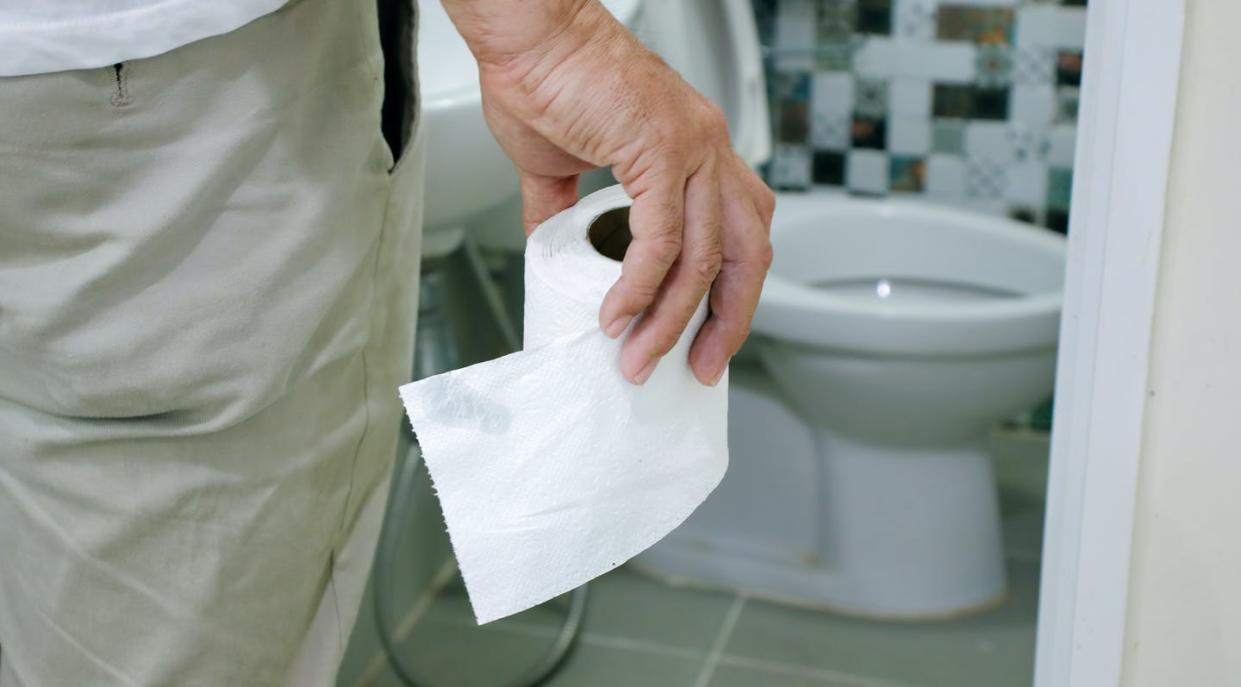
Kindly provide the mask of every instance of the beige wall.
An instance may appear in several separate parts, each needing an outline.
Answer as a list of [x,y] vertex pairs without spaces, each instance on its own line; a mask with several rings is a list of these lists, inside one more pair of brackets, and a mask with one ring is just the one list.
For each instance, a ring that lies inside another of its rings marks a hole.
[[1224,687],[1241,685],[1241,0],[1189,0],[1167,212],[1153,336],[1150,385],[1140,477],[1122,684],[1128,687]]

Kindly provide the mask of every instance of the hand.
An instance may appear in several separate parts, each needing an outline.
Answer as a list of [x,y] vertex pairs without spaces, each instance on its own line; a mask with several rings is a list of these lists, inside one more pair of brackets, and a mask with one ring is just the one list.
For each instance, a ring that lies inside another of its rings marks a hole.
[[684,82],[677,73],[640,43],[595,0],[542,0],[539,4],[510,0],[445,0],[446,7],[478,59],[486,120],[519,172],[526,231],[576,202],[579,173],[607,165],[634,201],[629,215],[633,240],[623,260],[622,275],[606,296],[600,311],[600,327],[615,339],[642,312],[621,350],[621,371],[632,383],[643,384],[685,329],[699,302],[709,292],[710,315],[694,340],[688,361],[701,383],[715,385],[747,335],[772,254],[768,237],[775,200],[772,192],[731,149],[725,118],[719,108]]

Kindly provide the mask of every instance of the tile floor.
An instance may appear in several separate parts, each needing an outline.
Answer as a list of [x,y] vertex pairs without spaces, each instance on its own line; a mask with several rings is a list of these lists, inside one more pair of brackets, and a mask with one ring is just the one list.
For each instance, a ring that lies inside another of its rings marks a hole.
[[[767,603],[725,592],[667,586],[623,567],[591,584],[591,597],[582,641],[561,672],[549,683],[553,687],[1021,687],[1030,685],[1033,658],[1047,442],[1045,435],[1011,433],[996,438],[997,470],[1005,522],[1010,592],[1007,602],[993,611],[957,620],[919,623],[873,622]],[[474,626],[459,579],[440,591],[403,646],[404,654],[428,684],[449,687],[488,687],[506,684],[537,660],[553,637],[567,603],[561,600],[482,628]],[[373,683],[374,687],[400,687],[397,678],[388,670]]]

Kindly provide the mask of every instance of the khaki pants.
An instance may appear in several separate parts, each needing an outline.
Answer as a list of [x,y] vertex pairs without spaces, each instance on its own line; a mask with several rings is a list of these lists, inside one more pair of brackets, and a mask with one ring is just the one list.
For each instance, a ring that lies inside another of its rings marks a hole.
[[416,307],[421,181],[420,134],[396,166],[379,129],[384,76],[373,0],[299,0],[234,32],[119,67],[0,79],[0,639],[1,687],[331,685],[360,603],[376,538],[401,417],[396,387],[408,378]]

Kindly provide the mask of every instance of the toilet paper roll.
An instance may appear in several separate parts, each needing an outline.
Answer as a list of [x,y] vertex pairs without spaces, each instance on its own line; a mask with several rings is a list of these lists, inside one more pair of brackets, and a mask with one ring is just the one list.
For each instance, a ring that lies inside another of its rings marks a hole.
[[611,340],[598,329],[598,311],[605,293],[621,274],[620,258],[628,241],[627,209],[631,201],[618,186],[595,193],[538,227],[527,241],[524,350],[507,356],[405,385],[400,391],[440,502],[465,585],[479,624],[520,612],[570,590],[614,568],[649,547],[684,521],[718,484],[727,468],[727,374],[716,387],[702,386],[687,365],[690,344],[708,312],[704,301],[679,341],[643,386],[630,385],[619,372],[620,340]]

